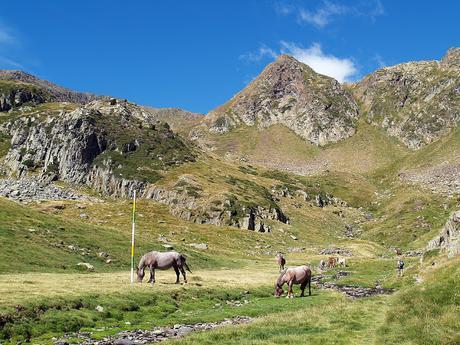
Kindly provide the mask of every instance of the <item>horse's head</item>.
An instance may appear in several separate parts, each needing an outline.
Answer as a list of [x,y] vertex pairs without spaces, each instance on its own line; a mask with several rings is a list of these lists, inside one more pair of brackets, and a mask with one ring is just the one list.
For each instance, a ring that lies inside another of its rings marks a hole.
[[275,287],[274,296],[276,297],[280,297],[284,292],[284,291],[281,286],[277,283],[276,282]]
[[141,283],[145,275],[145,273],[144,268],[139,269],[139,267],[136,267],[137,276],[137,280],[140,284]]

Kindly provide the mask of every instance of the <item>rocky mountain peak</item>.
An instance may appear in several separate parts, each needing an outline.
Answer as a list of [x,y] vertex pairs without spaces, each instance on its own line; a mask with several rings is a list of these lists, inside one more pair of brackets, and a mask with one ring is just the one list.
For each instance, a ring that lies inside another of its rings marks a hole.
[[384,68],[370,74],[352,86],[354,96],[362,103],[368,122],[381,127],[387,131],[390,135],[399,138],[409,149],[418,149],[423,146],[432,143],[460,122],[460,104],[459,100],[460,90],[460,48],[451,48],[440,61],[424,61],[410,62]]
[[441,60],[441,64],[446,66],[453,67],[460,67],[460,48],[450,48]]
[[317,145],[324,145],[331,142],[336,142],[352,135],[355,130],[355,121],[358,116],[358,106],[350,94],[335,79],[318,74],[308,66],[287,55],[280,55],[276,61],[268,65],[259,76],[244,89],[222,106],[210,112],[207,121],[210,131],[216,133],[224,133],[239,125],[254,126],[265,128],[278,123],[287,127],[306,140]]

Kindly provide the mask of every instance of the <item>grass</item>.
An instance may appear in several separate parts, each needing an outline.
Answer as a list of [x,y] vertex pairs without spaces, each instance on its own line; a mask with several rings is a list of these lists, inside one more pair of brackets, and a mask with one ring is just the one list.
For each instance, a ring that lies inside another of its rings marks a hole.
[[[291,329],[302,324],[301,330],[311,326],[303,324],[305,320],[322,329],[320,339],[340,325],[339,335],[350,327],[363,332],[372,321],[364,315],[345,324],[342,321],[364,309],[376,316],[375,308],[385,299],[370,299],[366,302],[351,302],[339,294],[313,289],[313,296],[301,299],[287,300],[283,298],[277,299],[272,296],[272,285],[278,274],[273,263],[260,265],[252,265],[242,269],[198,270],[189,276],[189,285],[175,285],[173,272],[159,272],[156,286],[152,287],[148,284],[129,286],[128,272],[84,274],[33,274],[0,276],[0,318],[4,323],[0,336],[10,342],[29,340],[36,343],[49,344],[53,336],[80,330],[93,332],[94,337],[98,338],[127,329],[150,328],[154,326],[220,321],[225,318],[242,315],[261,318],[256,322],[258,331],[240,334],[240,338],[232,339],[235,344],[243,337],[248,339],[262,337],[268,327],[273,327],[273,320],[285,320],[276,326],[281,332],[290,333]],[[215,332],[197,336],[203,338],[215,339]],[[94,309],[99,305],[105,309],[102,313]],[[333,316],[334,311],[341,313],[339,318]],[[240,301],[241,307],[235,306],[235,301]],[[276,339],[274,331],[268,334]],[[20,308],[16,302],[21,301]]]
[[386,316],[383,324],[378,331],[377,344],[458,344],[460,340],[460,296],[458,292],[458,287],[460,283],[460,260],[457,258],[451,261],[442,263],[432,268],[426,266],[422,272],[423,283],[404,290],[394,296],[391,301],[391,307]]
[[248,344],[354,344],[371,344],[375,336],[373,332],[377,328],[382,317],[381,312],[385,310],[385,298],[379,298],[363,301],[350,301],[342,297],[334,295],[334,298],[320,298],[322,297],[299,299],[287,302],[282,301],[285,305],[285,312],[271,313],[262,317],[251,324],[237,327],[228,327],[204,333],[198,333],[182,339],[170,342],[174,344]]

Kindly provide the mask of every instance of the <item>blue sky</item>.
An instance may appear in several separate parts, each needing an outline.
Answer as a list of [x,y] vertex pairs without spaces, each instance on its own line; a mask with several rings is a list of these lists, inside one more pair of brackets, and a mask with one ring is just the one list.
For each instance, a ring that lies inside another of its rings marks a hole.
[[365,1],[304,0],[280,1],[249,0],[207,1],[120,1],[115,0],[35,1],[3,1],[0,16],[0,69],[21,69],[61,85],[74,89],[125,98],[136,103],[158,107],[178,107],[197,112],[204,113],[221,104],[241,89],[280,53],[288,53],[309,64],[321,73],[333,76],[340,80],[353,81],[382,66],[413,60],[439,60],[449,47],[460,46],[460,1],[371,0]]

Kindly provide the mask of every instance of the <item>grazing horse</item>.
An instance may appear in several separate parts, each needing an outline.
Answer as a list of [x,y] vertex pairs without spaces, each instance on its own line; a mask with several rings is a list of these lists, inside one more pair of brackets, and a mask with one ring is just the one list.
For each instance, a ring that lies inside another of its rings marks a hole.
[[347,267],[347,262],[345,258],[338,258],[337,261],[337,265],[343,267]]
[[275,297],[280,297],[284,292],[282,288],[283,284],[288,284],[288,293],[286,298],[293,298],[293,293],[292,288],[293,284],[300,284],[301,292],[301,297],[304,297],[304,291],[308,283],[309,292],[309,296],[311,296],[311,280],[312,274],[310,268],[307,266],[298,266],[289,268],[283,271],[275,284]]
[[334,268],[337,264],[338,258],[336,257],[329,257],[328,260],[328,268]]
[[144,271],[146,267],[150,270],[150,276],[149,283],[155,283],[155,269],[166,270],[172,267],[175,271],[177,279],[176,280],[176,284],[180,283],[179,282],[180,272],[182,273],[185,283],[187,283],[186,274],[184,268],[191,273],[191,272],[186,262],[186,257],[182,254],[174,251],[168,252],[162,252],[152,251],[145,254],[141,257],[137,270],[138,282],[141,283],[144,277],[145,273]]
[[285,268],[286,260],[283,255],[283,254],[279,252],[276,256],[278,265],[279,265],[279,271],[282,272]]
[[320,260],[318,267],[320,270],[324,270],[326,266],[326,261],[322,260]]

